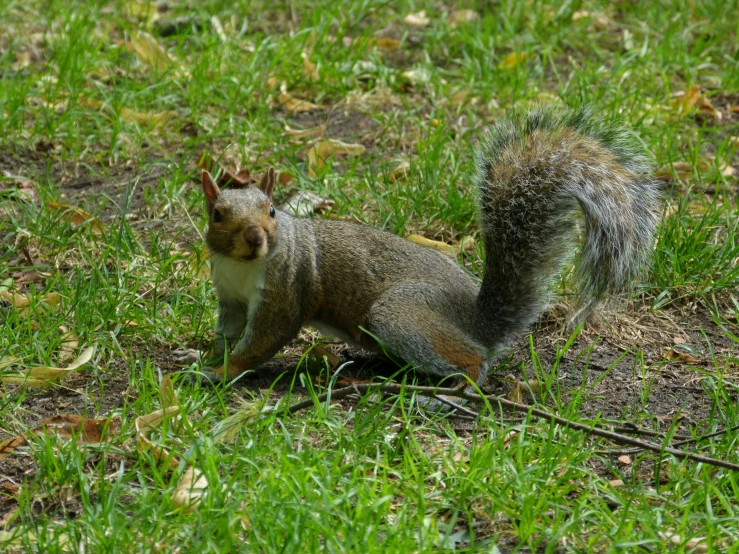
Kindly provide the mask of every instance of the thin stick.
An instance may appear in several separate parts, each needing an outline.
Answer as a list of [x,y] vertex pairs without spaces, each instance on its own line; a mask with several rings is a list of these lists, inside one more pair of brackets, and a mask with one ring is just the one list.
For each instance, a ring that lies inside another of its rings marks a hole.
[[[609,439],[618,444],[625,444],[633,446],[660,454],[667,453],[679,459],[688,459],[707,464],[732,470],[739,471],[739,465],[713,458],[641,440],[621,434],[592,426],[579,423],[555,415],[543,410],[511,401],[507,399],[493,395],[482,395],[470,393],[458,388],[442,388],[392,384],[373,385],[369,384],[358,384],[323,393],[316,398],[316,402],[324,402],[329,398],[333,400],[339,400],[354,394],[362,395],[371,390],[397,394],[403,391],[428,396],[444,395],[468,400],[480,403],[486,400],[491,403],[496,403],[520,413],[530,414],[538,418],[590,434]],[[314,405],[314,398],[303,400],[288,407],[288,412],[293,413]]]

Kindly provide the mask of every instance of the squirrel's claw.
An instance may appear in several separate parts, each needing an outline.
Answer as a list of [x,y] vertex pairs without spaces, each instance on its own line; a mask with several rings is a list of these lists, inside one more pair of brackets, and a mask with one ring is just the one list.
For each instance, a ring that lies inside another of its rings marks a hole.
[[202,352],[196,349],[184,349],[178,349],[172,352],[172,356],[175,364],[177,365],[188,366],[192,364],[197,363],[201,360]]

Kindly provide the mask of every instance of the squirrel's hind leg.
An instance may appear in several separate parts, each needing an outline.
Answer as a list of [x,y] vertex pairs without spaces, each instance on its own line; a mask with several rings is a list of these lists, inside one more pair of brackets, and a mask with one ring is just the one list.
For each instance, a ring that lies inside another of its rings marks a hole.
[[422,292],[419,298],[403,290],[401,294],[390,294],[375,303],[368,317],[368,330],[386,347],[395,355],[407,362],[411,362],[420,370],[430,374],[444,376],[460,375],[478,384],[484,379],[488,364],[485,348],[452,322],[428,306],[426,293]]

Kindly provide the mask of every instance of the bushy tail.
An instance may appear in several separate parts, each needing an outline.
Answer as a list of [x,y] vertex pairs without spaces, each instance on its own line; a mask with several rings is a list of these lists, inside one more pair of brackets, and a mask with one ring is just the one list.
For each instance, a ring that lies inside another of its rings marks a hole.
[[623,128],[600,121],[587,108],[571,111],[540,107],[522,117],[514,117],[493,127],[478,153],[478,182],[482,225],[487,263],[478,303],[493,343],[501,345],[525,330],[539,317],[547,302],[547,289],[573,252],[578,215],[584,214],[585,236],[579,261],[578,278],[585,312],[600,293],[621,291],[650,251],[658,216],[660,191],[651,175],[651,165],[635,137]]

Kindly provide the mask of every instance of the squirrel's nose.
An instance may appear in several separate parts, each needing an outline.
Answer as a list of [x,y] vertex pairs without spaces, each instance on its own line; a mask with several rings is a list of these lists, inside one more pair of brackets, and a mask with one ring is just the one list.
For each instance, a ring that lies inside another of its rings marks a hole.
[[253,248],[257,248],[261,246],[264,241],[261,231],[258,226],[250,226],[244,230],[243,234],[243,238],[246,243]]

